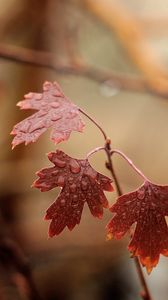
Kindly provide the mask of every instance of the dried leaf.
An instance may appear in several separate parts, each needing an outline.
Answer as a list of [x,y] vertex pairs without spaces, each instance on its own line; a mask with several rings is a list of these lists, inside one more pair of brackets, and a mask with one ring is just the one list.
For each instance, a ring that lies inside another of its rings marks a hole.
[[30,93],[25,96],[25,100],[18,102],[18,106],[22,109],[33,109],[38,111],[29,117],[19,123],[15,125],[11,133],[15,136],[12,143],[12,148],[21,143],[29,144],[31,142],[35,142],[40,136],[43,133],[49,128],[52,127],[51,138],[55,144],[68,139],[72,131],[77,131],[82,132],[84,125],[80,117],[79,112],[79,108],[75,105],[67,98],[65,96],[57,83],[45,82],[43,86],[43,93]]
[[116,214],[114,216],[107,226],[108,230],[108,237],[113,236],[117,239],[119,239],[124,236],[134,223],[137,223],[133,233],[131,241],[128,247],[129,251],[135,256],[138,256],[142,265],[146,267],[148,273],[152,272],[152,268],[156,266],[159,260],[160,253],[168,257],[168,227],[165,218],[168,214],[168,186],[162,186],[146,181],[140,188],[133,192],[124,195],[118,198],[117,202],[110,208],[111,212]]
[[103,207],[108,208],[108,202],[104,194],[103,190],[112,191],[111,179],[99,173],[91,167],[87,159],[78,160],[70,157],[60,150],[56,150],[56,152],[52,152],[48,154],[49,160],[55,165],[52,167],[43,169],[36,174],[40,177],[34,182],[33,186],[39,189],[43,192],[50,190],[56,187],[61,187],[61,191],[57,199],[47,210],[45,219],[50,219],[52,220],[50,225],[49,232],[50,237],[57,235],[67,226],[71,231],[75,226],[75,225],[80,223],[81,215],[85,201],[87,203],[93,216],[101,218],[103,214]]

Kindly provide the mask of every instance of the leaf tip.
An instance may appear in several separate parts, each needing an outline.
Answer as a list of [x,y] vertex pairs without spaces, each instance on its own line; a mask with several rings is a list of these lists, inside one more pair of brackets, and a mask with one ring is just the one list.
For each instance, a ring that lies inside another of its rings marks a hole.
[[110,231],[109,233],[107,233],[106,237],[106,241],[108,241],[112,239],[113,239],[113,235]]
[[34,181],[31,185],[30,187],[33,188],[37,187],[36,186],[36,181]]

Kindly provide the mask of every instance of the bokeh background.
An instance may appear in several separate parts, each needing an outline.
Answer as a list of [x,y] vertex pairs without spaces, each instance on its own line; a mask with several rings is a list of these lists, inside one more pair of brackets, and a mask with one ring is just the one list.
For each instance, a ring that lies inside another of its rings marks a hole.
[[[136,273],[134,263],[126,249],[128,241],[127,237],[120,241],[105,241],[106,232],[105,227],[111,216],[110,212],[106,211],[101,221],[92,217],[86,205],[80,225],[70,232],[66,229],[59,237],[48,239],[47,231],[49,223],[43,219],[46,210],[56,197],[58,190],[42,193],[30,187],[36,177],[35,172],[43,167],[50,166],[45,154],[58,148],[63,150],[73,157],[82,158],[93,148],[104,145],[101,133],[85,117],[86,127],[84,133],[73,133],[68,141],[55,146],[49,139],[49,130],[36,143],[27,146],[21,145],[12,151],[10,131],[15,124],[27,116],[29,112],[19,111],[15,104],[27,93],[31,91],[41,92],[43,81],[58,81],[66,95],[76,104],[85,110],[99,122],[112,140],[112,146],[125,152],[135,163],[154,183],[168,184],[168,144],[167,140],[168,104],[168,0],[115,0],[94,1],[90,0],[0,0],[0,97],[1,101],[0,120],[0,158],[1,162],[0,183],[0,238],[2,239],[0,251],[0,299],[10,300],[21,299],[33,299],[29,293],[22,273],[10,259],[10,254],[3,247],[8,239],[16,242],[29,260],[29,264],[36,287],[42,299],[53,300],[86,300],[139,299],[139,283]],[[60,71],[19,62],[19,58],[14,60],[4,52],[3,45],[10,47],[11,53],[14,45],[20,54],[23,48],[52,53],[53,64],[61,66]],[[161,257],[158,267],[149,276],[145,275],[154,300],[160,299],[167,300],[168,289],[167,284],[168,264],[166,258]],[[122,159],[116,157],[114,163],[123,190],[127,192],[138,187],[141,180]],[[108,176],[108,171],[105,167],[106,156],[100,151],[89,160],[98,171]],[[116,194],[111,195],[107,194],[110,204],[114,202]],[[83,71],[85,67],[89,69],[88,76]],[[70,67],[67,72],[65,66]]]

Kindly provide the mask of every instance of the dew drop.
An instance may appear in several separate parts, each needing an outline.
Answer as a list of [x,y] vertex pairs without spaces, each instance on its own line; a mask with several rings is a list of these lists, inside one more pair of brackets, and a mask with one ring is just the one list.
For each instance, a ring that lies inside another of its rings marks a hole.
[[57,121],[61,119],[63,117],[59,116],[57,115],[59,114],[54,113],[52,114],[51,115],[51,121]]
[[119,87],[115,86],[117,85],[113,86],[111,82],[106,81],[105,83],[101,84],[100,89],[101,94],[106,97],[111,97],[117,95],[120,91]]
[[67,116],[68,119],[72,119],[76,117],[77,116],[77,112],[74,110],[73,110],[69,112]]
[[82,167],[86,167],[88,165],[88,161],[86,160],[80,160],[80,163]]
[[156,207],[156,203],[152,202],[151,201],[151,206],[154,210]]
[[59,172],[58,170],[54,170],[51,174],[51,176],[55,177]]
[[69,177],[68,181],[71,185],[73,182],[73,177]]
[[58,186],[59,186],[63,187],[64,185],[64,183],[65,181],[63,176],[59,176],[57,182]]
[[103,177],[101,179],[102,184],[103,183],[108,183],[109,181],[107,178]]
[[141,200],[145,198],[145,191],[143,190],[139,190],[137,193],[138,200],[139,199]]
[[44,106],[42,107],[46,106],[46,102],[45,101],[41,101],[41,106]]
[[40,117],[47,115],[48,112],[45,110],[40,110],[39,115],[38,113],[38,118],[42,118]]
[[88,168],[86,172],[84,173],[92,179],[95,180],[97,177],[97,172],[90,167],[91,168]]
[[60,205],[63,206],[65,206],[66,201],[64,200],[66,199],[61,199],[60,201]]
[[70,184],[70,188],[71,192],[75,192],[77,187],[75,183],[74,182],[71,186]]
[[83,202],[87,201],[86,200],[86,196],[82,193],[79,194],[79,199]]
[[[42,94],[38,93],[35,94],[35,99],[37,100],[41,100],[42,98]],[[32,94],[32,96],[33,96],[33,95]]]
[[44,123],[40,120],[36,123],[31,125],[31,127],[29,131],[31,133],[32,133],[37,130],[45,128],[44,127]]
[[57,108],[60,106],[60,103],[56,101],[54,101],[50,103],[50,105],[51,107],[56,109]]
[[88,186],[88,185],[87,181],[83,180],[82,179],[81,186],[81,187],[83,191],[87,190]]
[[151,196],[152,196],[152,191],[149,187],[148,189],[148,195]]
[[61,160],[57,158],[54,159],[54,163],[57,167],[62,168],[64,168],[66,166],[66,162]]
[[72,207],[75,208],[79,207],[78,206],[78,203],[72,203]]
[[[27,131],[28,133],[31,126],[30,122],[26,121],[25,121],[23,126],[22,124],[21,131],[26,133]],[[30,132],[31,132],[31,131],[30,130]]]
[[123,213],[122,216],[123,219],[126,219],[126,213]]
[[72,173],[76,174],[80,172],[81,168],[79,164],[76,160],[72,159],[70,162],[70,169]]

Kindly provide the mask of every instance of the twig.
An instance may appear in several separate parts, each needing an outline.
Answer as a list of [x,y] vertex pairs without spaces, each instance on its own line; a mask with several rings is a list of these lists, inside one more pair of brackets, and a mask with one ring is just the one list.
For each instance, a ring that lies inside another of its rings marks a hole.
[[107,140],[107,135],[106,134],[100,125],[90,116],[83,110],[81,109],[78,110],[84,115],[93,123],[94,123],[94,124],[101,132],[105,140]]
[[[106,166],[111,173],[112,177],[114,180],[116,187],[118,196],[120,196],[123,194],[121,189],[120,184],[114,169],[113,166],[112,159],[112,155],[113,153],[117,153],[119,154],[131,164],[132,163],[123,153],[118,150],[112,151],[111,148],[111,140],[109,139],[104,131],[98,123],[91,117],[86,113],[84,111],[80,110],[96,127],[100,130],[104,137],[105,141],[105,147],[100,147],[95,149],[91,152],[89,153],[87,157],[88,157],[94,153],[103,149],[106,152],[108,161],[106,162]],[[141,296],[143,300],[152,300],[142,269],[138,258],[136,256],[134,259],[136,265],[137,271],[143,290],[141,293]],[[139,175],[139,170],[135,167],[137,172],[138,172]]]
[[168,74],[167,70],[164,65],[160,60],[158,55],[150,45],[146,37],[145,38],[145,33],[141,24],[131,12],[127,8],[123,6],[116,0],[83,0],[87,8],[110,28],[115,32],[122,45],[125,49],[129,55],[131,59],[137,67],[143,74],[149,89],[155,93],[159,94],[163,96],[168,96]]
[[121,151],[117,149],[113,149],[111,152],[111,155],[116,154],[114,153],[118,154],[125,159],[130,166],[135,170],[137,174],[141,176],[143,179],[143,180],[148,181],[149,181],[145,175],[143,174],[141,170],[137,168],[133,162]]
[[0,44],[0,58],[11,61],[19,63],[27,64],[50,69],[61,74],[66,74],[77,75],[91,79],[99,83],[105,83],[108,85],[113,87],[116,86],[120,89],[126,90],[143,92],[147,89],[145,81],[142,77],[138,77],[132,76],[125,74],[119,74],[92,67],[87,65],[80,65],[62,64],[55,61],[55,55],[49,52],[40,51],[28,49],[20,47],[12,46],[13,45]]
[[28,298],[31,300],[42,300],[42,299],[37,290],[33,280],[32,273],[28,260],[19,246],[13,239],[8,237],[2,238],[1,236],[0,243],[0,260],[2,264],[3,264],[5,268],[10,268],[13,266],[16,272],[20,273],[23,277],[26,283],[27,288]]
[[[147,300],[152,300],[148,287],[147,283],[144,276],[140,263],[138,257],[134,257],[134,261],[136,266],[137,272],[138,275],[141,283],[143,290],[141,293],[141,295],[142,299]],[[111,151],[110,143],[106,145],[106,150],[108,161],[108,162],[106,165],[106,166],[110,171],[114,180],[116,187],[118,196],[120,196],[123,194],[118,180],[114,169],[113,166],[111,154],[117,152],[115,151]],[[122,156],[124,157],[123,154]]]

